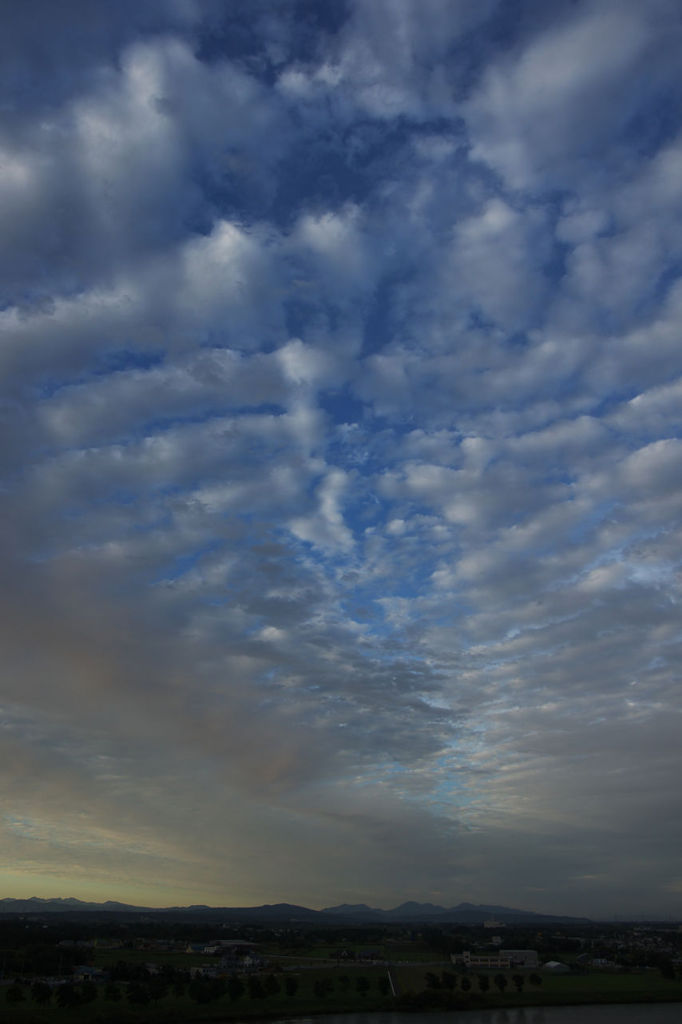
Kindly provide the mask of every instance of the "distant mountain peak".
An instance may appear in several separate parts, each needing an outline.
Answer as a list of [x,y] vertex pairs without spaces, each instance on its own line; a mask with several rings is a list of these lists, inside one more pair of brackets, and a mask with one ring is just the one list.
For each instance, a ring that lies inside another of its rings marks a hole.
[[562,915],[550,915],[492,905],[480,905],[464,902],[450,909],[427,902],[407,901],[390,910],[373,908],[365,904],[341,904],[319,911],[287,903],[268,904],[254,907],[214,907],[203,905],[180,907],[153,908],[130,905],[109,900],[102,903],[86,902],[74,897],[48,899],[37,897],[22,899],[0,898],[0,908],[3,914],[111,914],[115,913],[174,916],[183,919],[193,915],[212,920],[228,918],[246,921],[305,920],[312,921],[336,916],[350,922],[435,922],[475,925],[494,918],[506,923],[587,922],[587,918],[575,918]]
[[367,904],[362,903],[360,904],[343,904],[325,908],[320,912],[324,913],[345,914],[379,913],[382,912],[368,906]]
[[441,906],[438,906],[428,902],[424,903],[413,901],[407,901],[394,908],[394,912],[400,911],[421,912],[426,912],[430,913],[435,912],[441,913],[446,909]]

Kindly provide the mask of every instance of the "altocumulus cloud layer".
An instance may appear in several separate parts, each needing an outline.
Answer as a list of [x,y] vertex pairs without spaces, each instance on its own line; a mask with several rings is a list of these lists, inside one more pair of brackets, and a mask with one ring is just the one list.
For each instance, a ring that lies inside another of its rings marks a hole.
[[362,901],[388,906],[403,899],[501,901],[547,911],[682,913],[679,717],[682,349],[682,82],[679,71],[682,18],[678,0],[501,1],[436,0],[75,2],[3,4],[0,210],[2,426],[2,894],[112,897],[156,904]]

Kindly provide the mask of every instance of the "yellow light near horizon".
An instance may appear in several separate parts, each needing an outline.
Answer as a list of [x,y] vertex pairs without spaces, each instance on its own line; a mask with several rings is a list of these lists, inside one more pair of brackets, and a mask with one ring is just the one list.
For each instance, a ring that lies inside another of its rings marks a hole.
[[204,903],[208,901],[197,891],[152,885],[146,887],[141,885],[121,886],[119,880],[113,880],[109,886],[100,878],[94,880],[56,872],[52,873],[0,869],[0,898],[27,899],[34,897],[44,899],[75,898],[85,902],[104,902],[108,900],[135,905],[151,907],[163,907],[188,903]]
[[205,905],[212,906],[257,906],[274,900],[265,898],[262,894],[213,892],[163,884],[159,882],[122,884],[119,877],[112,877],[109,883],[100,876],[96,879],[57,871],[51,872],[5,868],[0,870],[0,898],[23,899],[37,898],[44,899],[73,898],[86,902],[102,903],[109,901],[152,908],[164,908],[174,906]]

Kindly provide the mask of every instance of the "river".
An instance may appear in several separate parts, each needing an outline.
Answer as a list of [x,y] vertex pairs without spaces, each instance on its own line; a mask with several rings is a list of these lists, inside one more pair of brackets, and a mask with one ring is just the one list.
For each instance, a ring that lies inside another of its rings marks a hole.
[[454,1011],[446,1013],[379,1013],[327,1015],[320,1017],[289,1018],[273,1024],[682,1024],[682,1003],[652,1003],[646,1004],[626,1004],[559,1006],[486,1010],[478,1011]]

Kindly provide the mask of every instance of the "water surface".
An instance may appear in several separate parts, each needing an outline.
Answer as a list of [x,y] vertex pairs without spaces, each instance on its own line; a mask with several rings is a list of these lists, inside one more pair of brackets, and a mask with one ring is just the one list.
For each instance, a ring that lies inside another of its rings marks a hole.
[[541,1024],[682,1024],[682,1003],[652,1003],[646,1004],[624,1004],[557,1006],[497,1009],[435,1013],[379,1013],[326,1015],[321,1018],[310,1017],[288,1018],[274,1024],[456,1024]]

